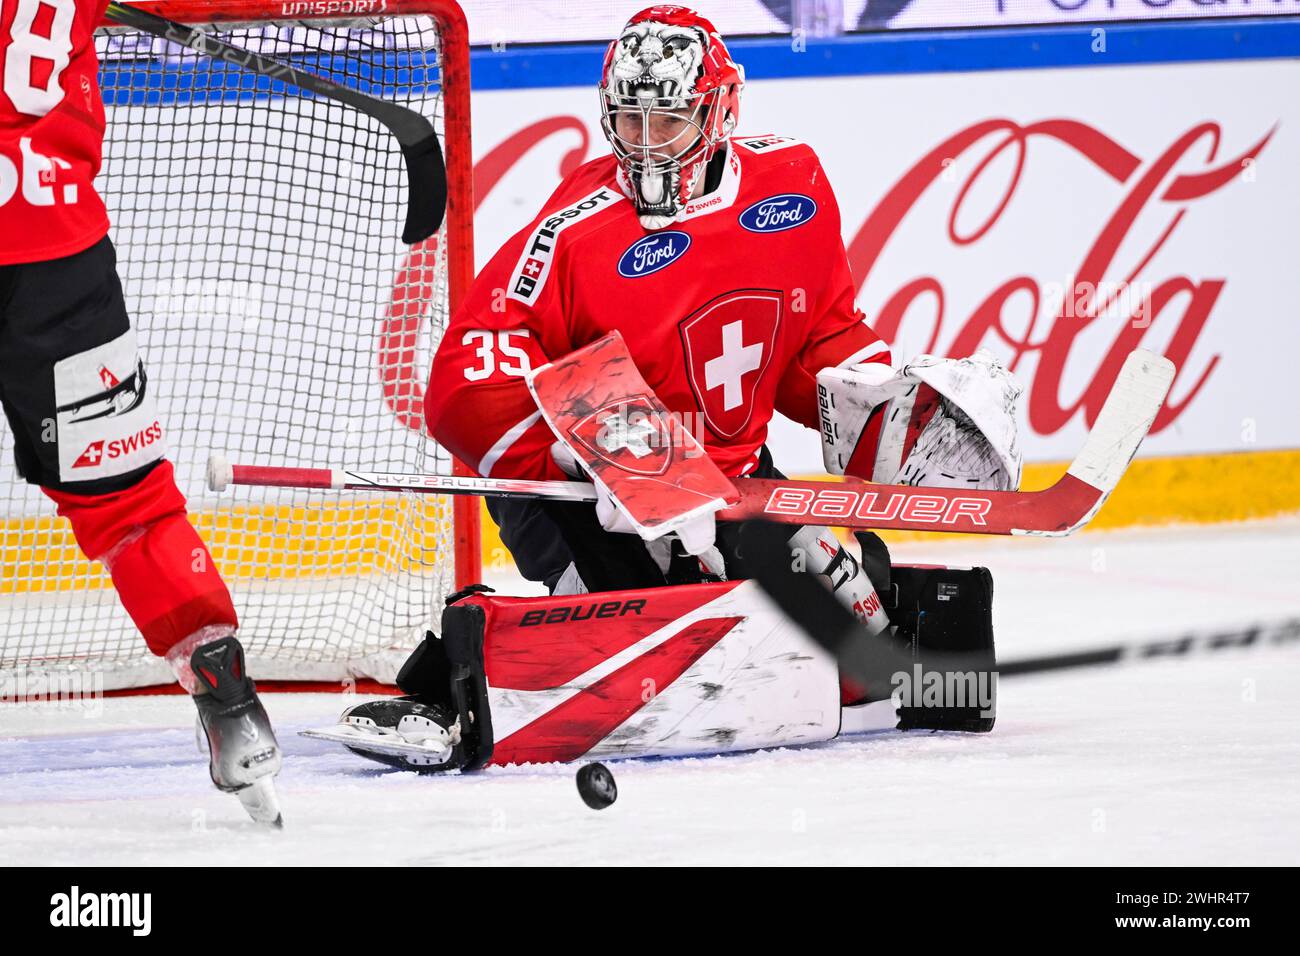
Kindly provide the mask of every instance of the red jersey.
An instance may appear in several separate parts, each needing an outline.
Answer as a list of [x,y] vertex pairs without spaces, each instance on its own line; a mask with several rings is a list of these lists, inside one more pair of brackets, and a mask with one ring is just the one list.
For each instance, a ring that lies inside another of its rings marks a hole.
[[528,371],[618,329],[640,371],[662,402],[690,428],[725,475],[737,477],[754,468],[774,410],[815,429],[818,425],[815,373],[851,361],[889,361],[889,350],[857,311],[837,204],[820,163],[811,148],[787,137],[732,138],[720,186],[688,205],[670,228],[647,233],[620,186],[618,165],[612,155],[586,164],[564,180],[533,223],[510,239],[482,271],[447,330],[435,357],[426,402],[427,419],[437,440],[485,477],[563,478],[548,452],[554,440],[522,378]]
[[93,33],[107,6],[107,0],[3,0],[0,4],[0,265],[56,259],[84,250],[108,233],[108,213],[93,184],[101,162],[105,117],[99,88]]

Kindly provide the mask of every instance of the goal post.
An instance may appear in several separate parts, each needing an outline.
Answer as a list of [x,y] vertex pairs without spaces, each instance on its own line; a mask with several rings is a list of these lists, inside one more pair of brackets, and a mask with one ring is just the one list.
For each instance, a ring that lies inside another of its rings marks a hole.
[[[442,329],[473,280],[473,214],[468,37],[463,12],[448,0],[163,0],[138,6],[246,49],[423,112],[439,132],[447,170],[448,208],[441,230],[415,247],[400,243],[408,185],[400,146],[380,124],[356,110],[106,21],[95,37],[108,124],[99,187],[109,207],[123,288],[167,433],[168,451],[194,519],[233,593],[253,676],[266,680],[389,679],[437,615],[444,595],[480,577],[479,501],[436,502],[414,496],[315,496],[260,489],[215,497],[204,489],[205,460],[213,451],[269,465],[365,459],[383,468],[465,472],[427,435],[422,391]],[[109,689],[168,683],[172,675],[150,652],[118,604],[106,571],[80,556],[68,527],[40,492],[21,483],[13,469],[11,436],[0,429],[0,681],[49,682],[71,675]]]

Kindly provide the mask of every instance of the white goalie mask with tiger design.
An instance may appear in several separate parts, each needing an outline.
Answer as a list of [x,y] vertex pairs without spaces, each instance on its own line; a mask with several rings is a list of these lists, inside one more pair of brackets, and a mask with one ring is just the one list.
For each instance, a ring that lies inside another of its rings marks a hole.
[[606,53],[600,88],[603,130],[620,164],[620,182],[635,206],[644,227],[657,230],[673,223],[692,197],[710,161],[724,145],[738,122],[740,93],[743,88],[743,70],[733,60],[710,21],[684,7],[662,5],[636,13]]

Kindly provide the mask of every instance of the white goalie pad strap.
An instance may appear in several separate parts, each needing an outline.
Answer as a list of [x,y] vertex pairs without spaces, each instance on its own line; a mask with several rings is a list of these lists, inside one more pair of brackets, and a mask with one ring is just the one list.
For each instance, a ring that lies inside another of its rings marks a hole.
[[1022,465],[1017,426],[1019,402],[1023,387],[984,349],[965,359],[947,359],[922,355],[896,371],[876,364],[824,370],[817,375],[824,462],[829,473],[852,474],[878,482],[927,486],[1013,490],[1019,487]]

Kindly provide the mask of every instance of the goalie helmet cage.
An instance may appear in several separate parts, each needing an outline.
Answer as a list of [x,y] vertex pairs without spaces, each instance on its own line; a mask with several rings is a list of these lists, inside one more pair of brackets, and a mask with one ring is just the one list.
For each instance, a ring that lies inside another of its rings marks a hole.
[[[164,424],[179,485],[236,601],[251,672],[260,680],[325,681],[372,678],[388,682],[437,616],[445,594],[479,577],[478,502],[393,494],[324,496],[277,489],[241,489],[218,497],[205,490],[204,465],[212,450],[267,464],[372,461],[377,469],[464,471],[426,435],[422,406],[424,381],[442,329],[473,278],[468,39],[464,14],[449,0],[341,0],[331,3],[255,0],[168,0],[139,6],[247,49],[423,112],[439,131],[448,174],[447,216],[440,232],[414,247],[400,243],[408,183],[399,144],[380,124],[353,109],[106,21],[95,37],[108,120],[99,186],[109,206],[124,291]],[[104,691],[171,683],[169,668],[150,652],[120,605],[105,569],[82,558],[67,524],[38,490],[21,483],[13,469],[12,438],[0,428],[0,690],[6,697],[39,696],[68,682]]]

